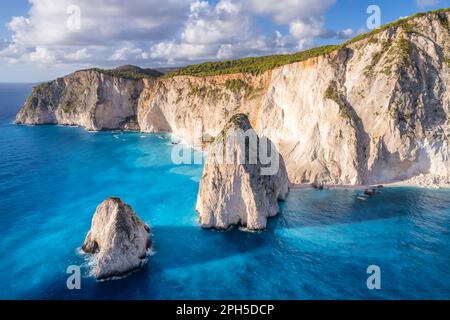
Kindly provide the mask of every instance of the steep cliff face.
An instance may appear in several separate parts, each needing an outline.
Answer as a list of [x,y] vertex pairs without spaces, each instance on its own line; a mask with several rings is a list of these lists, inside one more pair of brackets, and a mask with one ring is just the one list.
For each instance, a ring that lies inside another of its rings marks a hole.
[[144,80],[122,78],[107,74],[97,70],[84,70],[48,83],[42,84],[34,88],[32,94],[16,117],[16,123],[21,124],[56,124],[81,126],[93,131],[112,129],[139,130],[137,119],[137,106],[139,97],[144,87]]
[[139,103],[139,123],[142,130],[148,132],[168,131],[185,139],[190,143],[195,143],[199,131],[205,135],[214,137],[219,133],[230,118],[237,113],[246,113],[254,120],[258,117],[259,108],[265,95],[270,78],[270,72],[259,76],[255,76],[244,74],[237,74],[208,77],[201,77],[183,76],[156,81],[147,81]]
[[350,184],[379,183],[406,179],[424,172],[439,176],[448,181],[450,171],[449,160],[450,70],[448,62],[450,42],[448,24],[448,14],[423,16],[348,46],[330,55],[302,63],[297,67],[287,66],[274,71],[269,92],[263,105],[262,113],[272,115],[258,118],[258,127],[265,135],[280,137],[291,178],[296,182],[315,181]]
[[[237,113],[245,113],[258,134],[270,138],[278,147],[285,160],[290,180],[294,183],[357,184],[382,183],[404,180],[422,175],[438,183],[450,183],[450,48],[449,11],[422,15],[349,43],[328,54],[280,67],[258,75],[236,74],[203,77],[185,76],[131,81],[89,72],[78,73],[51,83],[48,90],[37,89],[17,117],[18,123],[48,123],[77,124],[93,130],[122,128],[129,126],[147,132],[171,132],[193,143],[197,143],[198,132],[207,140],[218,135],[228,120]],[[76,111],[72,114],[64,111],[68,101],[73,101]]]

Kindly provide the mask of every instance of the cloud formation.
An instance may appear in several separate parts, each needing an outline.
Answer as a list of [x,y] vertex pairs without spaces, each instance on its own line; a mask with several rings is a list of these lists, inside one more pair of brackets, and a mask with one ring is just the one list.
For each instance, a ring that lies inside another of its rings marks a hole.
[[[227,59],[253,55],[288,52],[313,46],[317,38],[340,38],[351,37],[353,30],[332,31],[325,28],[325,13],[337,0],[279,0],[275,1],[263,0],[208,0],[78,0],[75,7],[72,0],[30,0],[31,8],[26,16],[13,17],[8,25],[12,35],[12,39],[0,41],[0,58],[7,59],[10,63],[31,62],[44,65],[53,64],[67,64],[116,65],[120,62],[150,65],[182,64],[213,59]],[[270,33],[257,27],[256,19],[269,19],[276,28]],[[288,31],[284,34],[277,30],[278,27]]]

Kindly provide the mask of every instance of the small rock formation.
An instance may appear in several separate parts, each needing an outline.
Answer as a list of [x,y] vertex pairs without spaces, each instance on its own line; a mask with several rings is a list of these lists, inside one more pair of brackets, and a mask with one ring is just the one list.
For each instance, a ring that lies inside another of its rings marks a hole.
[[[272,145],[268,144],[268,150],[272,150],[278,161],[277,170],[271,175],[263,175],[263,169],[267,168],[262,163],[258,152],[262,141],[254,132],[247,117],[241,113],[233,117],[219,136],[211,146],[210,153],[205,165],[204,174],[201,181],[196,210],[199,214],[201,225],[205,228],[227,229],[233,225],[241,225],[250,230],[261,230],[266,228],[267,218],[277,215],[279,211],[278,200],[285,200],[289,187],[289,183],[285,165],[282,158]],[[256,144],[244,139],[245,143],[239,143],[241,133],[254,134]],[[256,156],[256,161],[250,161],[249,151]],[[227,160],[229,156],[233,156],[231,160]]]
[[377,190],[374,188],[368,188],[370,189],[366,189],[364,192],[365,195],[369,196],[373,196],[377,194]]
[[320,191],[324,190],[324,186],[323,184],[314,182],[312,185],[313,188],[319,191]]
[[149,237],[150,228],[138,217],[131,207],[118,198],[108,198],[101,204],[97,208],[93,218],[91,228],[83,244],[82,249],[85,253],[92,254],[98,254],[95,258],[94,274],[97,280],[101,280],[124,275],[143,266],[146,260],[147,251],[151,246],[151,241]]
[[380,189],[384,188],[384,186],[380,185],[378,186],[372,187],[365,189],[364,194],[367,196],[372,196],[376,195],[380,193]]

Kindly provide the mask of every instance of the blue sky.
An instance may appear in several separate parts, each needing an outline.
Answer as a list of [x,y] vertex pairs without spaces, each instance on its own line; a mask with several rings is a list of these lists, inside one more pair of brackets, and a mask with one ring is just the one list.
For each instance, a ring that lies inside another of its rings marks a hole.
[[16,16],[25,15],[30,7],[27,0],[5,0],[1,2],[0,19],[0,37],[5,39],[11,36],[11,32],[8,33],[7,24],[11,19],[11,17]]
[[35,82],[49,80],[76,70],[93,66],[112,67],[129,63],[147,67],[177,66],[204,61],[235,58],[253,55],[293,52],[324,44],[339,43],[360,33],[366,31],[367,9],[369,5],[378,5],[381,10],[381,22],[384,24],[415,13],[439,8],[450,7],[450,0],[403,0],[399,1],[333,0],[202,0],[43,0],[3,0],[0,5],[0,82]]

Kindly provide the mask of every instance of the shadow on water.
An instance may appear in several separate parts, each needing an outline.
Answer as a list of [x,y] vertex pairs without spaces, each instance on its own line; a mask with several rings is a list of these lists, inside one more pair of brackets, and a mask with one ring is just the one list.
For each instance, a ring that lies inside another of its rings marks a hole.
[[270,222],[274,228],[295,228],[341,224],[361,223],[366,221],[381,220],[422,214],[421,208],[426,208],[427,215],[450,208],[450,200],[445,190],[441,191],[402,187],[394,188],[384,188],[375,196],[365,198],[361,190],[345,189],[336,189],[320,191],[304,189],[292,190],[286,203],[282,203],[283,213],[278,218]]
[[[190,282],[190,277],[196,277],[206,270],[216,268],[216,264],[225,265],[234,258],[246,256],[259,266],[258,258],[263,265],[269,259],[280,259],[279,253],[283,256],[286,250],[296,257],[296,263],[284,265],[278,260],[273,261],[281,273],[308,274],[313,277],[321,277],[313,271],[324,261],[340,261],[332,269],[346,275],[351,279],[354,271],[360,267],[357,262],[361,262],[362,256],[355,260],[352,254],[358,253],[356,246],[352,252],[323,252],[314,247],[304,247],[292,248],[277,232],[284,228],[305,228],[313,226],[322,226],[380,220],[406,216],[438,214],[440,210],[447,210],[450,205],[447,191],[438,192],[412,188],[386,188],[378,196],[359,202],[357,198],[359,193],[354,190],[336,190],[319,192],[311,190],[304,190],[299,194],[295,191],[284,205],[284,212],[278,217],[270,220],[268,231],[257,233],[243,232],[235,228],[227,232],[204,230],[197,226],[153,226],[152,230],[156,255],[150,257],[150,262],[142,269],[126,278],[119,281],[97,282],[89,276],[83,279],[83,289],[79,291],[68,291],[65,285],[67,276],[63,271],[42,286],[40,292],[26,298],[53,299],[161,299],[176,295],[176,288],[183,289],[184,281]],[[206,282],[204,288],[198,288],[198,292],[192,292],[193,298],[207,288]],[[311,296],[324,294],[308,287]],[[217,275],[205,275],[205,282],[208,278],[218,280]],[[322,265],[317,272],[330,271]],[[353,289],[346,293],[350,297],[354,295]],[[299,298],[298,293],[293,292],[291,296]],[[362,287],[362,297],[366,294]],[[253,296],[259,297],[257,290]],[[308,245],[308,241],[300,243]],[[252,269],[248,272],[258,272]],[[172,276],[179,274],[180,278]],[[334,280],[329,285],[335,285]],[[358,249],[365,249],[365,245]]]
[[[255,233],[243,232],[236,228],[223,232],[208,230],[195,226],[153,226],[152,230],[155,254],[150,257],[150,262],[137,272],[119,281],[96,282],[92,277],[87,276],[87,268],[84,272],[83,290],[69,291],[66,287],[67,276],[61,272],[61,279],[53,279],[43,286],[43,290],[34,298],[43,299],[84,299],[92,297],[103,299],[125,299],[132,297],[140,296],[136,291],[142,292],[143,298],[158,298],[158,294],[155,290],[155,286],[161,286],[160,280],[165,278],[164,274],[188,268],[194,272],[196,268],[206,264],[220,261],[236,256],[248,255],[260,249],[267,248],[274,240],[275,234],[271,230]],[[130,295],[130,291],[136,293]]]
[[157,253],[157,257],[153,260],[155,265],[153,272],[164,271],[158,267],[158,260],[164,261],[164,270],[180,268],[225,259],[231,256],[249,253],[265,247],[271,242],[270,237],[268,237],[268,232],[253,233],[247,232],[243,232],[235,228],[225,232],[210,230],[206,230],[199,227],[173,226],[157,226],[152,228],[152,232],[155,236],[155,249]]

